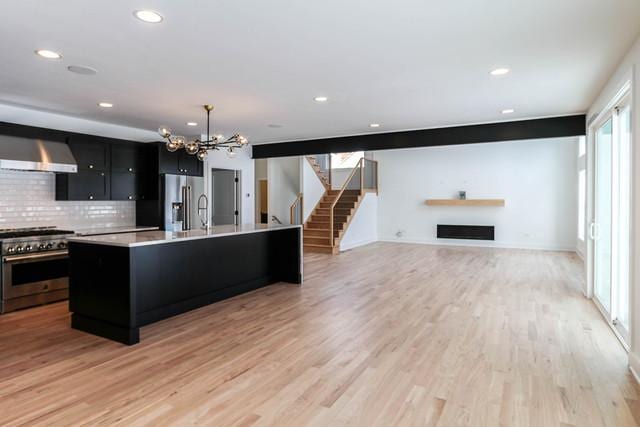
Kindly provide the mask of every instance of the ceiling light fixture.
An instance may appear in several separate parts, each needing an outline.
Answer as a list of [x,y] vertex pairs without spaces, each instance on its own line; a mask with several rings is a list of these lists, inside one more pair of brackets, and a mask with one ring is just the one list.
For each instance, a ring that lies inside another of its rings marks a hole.
[[515,112],[515,110],[513,109],[505,109],[500,112],[503,114],[510,114]]
[[78,74],[85,75],[93,75],[97,74],[97,70],[91,67],[85,66],[71,65],[67,67],[68,71]]
[[496,68],[491,71],[490,74],[494,76],[500,76],[508,74],[510,71],[510,69],[506,68]]
[[329,99],[325,96],[318,96],[313,99],[317,102],[325,102]]
[[149,10],[138,10],[134,12],[134,16],[138,19],[144,22],[149,23],[159,23],[163,21],[163,16],[156,12]]
[[35,51],[35,53],[41,57],[48,59],[61,59],[62,55],[60,53],[53,51],[44,49],[40,49]]
[[184,136],[175,136],[171,134],[171,129],[165,126],[159,126],[158,133],[167,140],[166,145],[166,149],[172,153],[183,147],[187,153],[191,155],[196,155],[200,161],[205,161],[209,150],[225,150],[228,156],[231,158],[235,157],[237,148],[241,148],[249,144],[248,140],[243,135],[235,134],[226,140],[221,134],[210,136],[210,118],[211,112],[214,108],[213,105],[204,105],[207,116],[206,140],[202,141],[197,139],[188,142]]
[[196,122],[187,122],[186,125],[189,126],[196,126],[199,124]]
[[371,128],[379,128],[380,126],[380,124],[376,123],[372,123],[368,126]]
[[99,106],[103,108],[112,108],[113,106],[113,104],[108,102],[99,102],[98,105]]

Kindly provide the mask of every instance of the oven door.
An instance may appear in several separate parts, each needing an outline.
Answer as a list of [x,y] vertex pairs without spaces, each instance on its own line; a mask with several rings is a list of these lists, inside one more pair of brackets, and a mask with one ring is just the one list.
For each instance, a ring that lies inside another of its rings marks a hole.
[[6,300],[41,293],[68,288],[68,250],[63,250],[40,253],[5,256],[3,260],[2,278],[3,298]]

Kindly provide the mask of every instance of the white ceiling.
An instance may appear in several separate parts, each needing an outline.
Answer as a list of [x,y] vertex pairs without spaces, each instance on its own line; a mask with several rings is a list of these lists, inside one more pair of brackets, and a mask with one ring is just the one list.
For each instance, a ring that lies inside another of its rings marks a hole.
[[[375,132],[568,114],[585,112],[613,69],[640,33],[640,0],[350,0],[303,1],[299,0],[152,0],[140,1],[32,0],[6,3],[0,16],[0,102],[152,131],[164,123],[180,133],[197,134],[200,129],[185,126],[186,120],[204,124],[203,103],[216,104],[216,130],[229,134],[237,129],[254,143],[271,142],[374,132],[367,125],[374,122],[383,124]],[[166,18],[161,24],[145,24],[132,17],[134,9],[154,9]],[[62,52],[63,60],[53,61],[37,57],[33,52],[38,47]],[[99,70],[94,77],[67,72],[68,65],[86,65]],[[511,74],[498,78],[488,75],[491,69],[501,66],[512,68]],[[111,101],[116,107],[107,110],[95,106],[98,101]],[[312,100],[317,94],[330,97],[323,105]],[[499,111],[513,107],[517,112],[505,117]]]

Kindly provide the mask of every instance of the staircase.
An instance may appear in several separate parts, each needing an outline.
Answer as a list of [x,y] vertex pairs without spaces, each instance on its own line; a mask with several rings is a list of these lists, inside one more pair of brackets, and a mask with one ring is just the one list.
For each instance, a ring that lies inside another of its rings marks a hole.
[[305,251],[335,254],[339,253],[339,242],[346,230],[351,219],[355,213],[363,196],[361,190],[345,190],[334,208],[333,227],[333,232],[334,244],[332,245],[330,239],[330,209],[337,196],[340,194],[341,190],[327,190],[304,226],[304,234],[303,242]]
[[331,190],[330,164],[328,168],[326,166],[324,167],[319,163],[320,161],[318,157],[314,155],[310,156],[305,156],[318,177],[327,190]]
[[304,225],[303,238],[304,251],[337,254],[340,250],[340,243],[366,192],[377,192],[378,188],[377,175],[377,162],[362,157],[353,169],[340,190],[332,189],[331,164],[331,155],[306,156],[314,171],[325,187],[325,192],[313,211]]

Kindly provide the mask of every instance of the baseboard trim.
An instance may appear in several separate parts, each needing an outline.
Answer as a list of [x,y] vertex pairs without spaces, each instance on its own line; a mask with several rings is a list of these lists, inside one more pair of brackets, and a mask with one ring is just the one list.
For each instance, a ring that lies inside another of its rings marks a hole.
[[637,372],[640,372],[640,357],[631,352],[628,353],[629,361],[629,368],[634,378],[639,385],[640,383],[640,377]]
[[377,237],[376,239],[368,239],[362,240],[346,245],[342,243],[340,243],[340,252],[341,252],[353,249],[359,247],[374,243],[378,241]]
[[442,239],[436,240],[420,239],[389,237],[382,237],[378,240],[382,242],[401,243],[418,244],[438,246],[454,246],[475,247],[488,248],[511,249],[523,249],[549,251],[572,252],[577,252],[576,247],[527,245],[495,242],[469,241],[453,239]]

